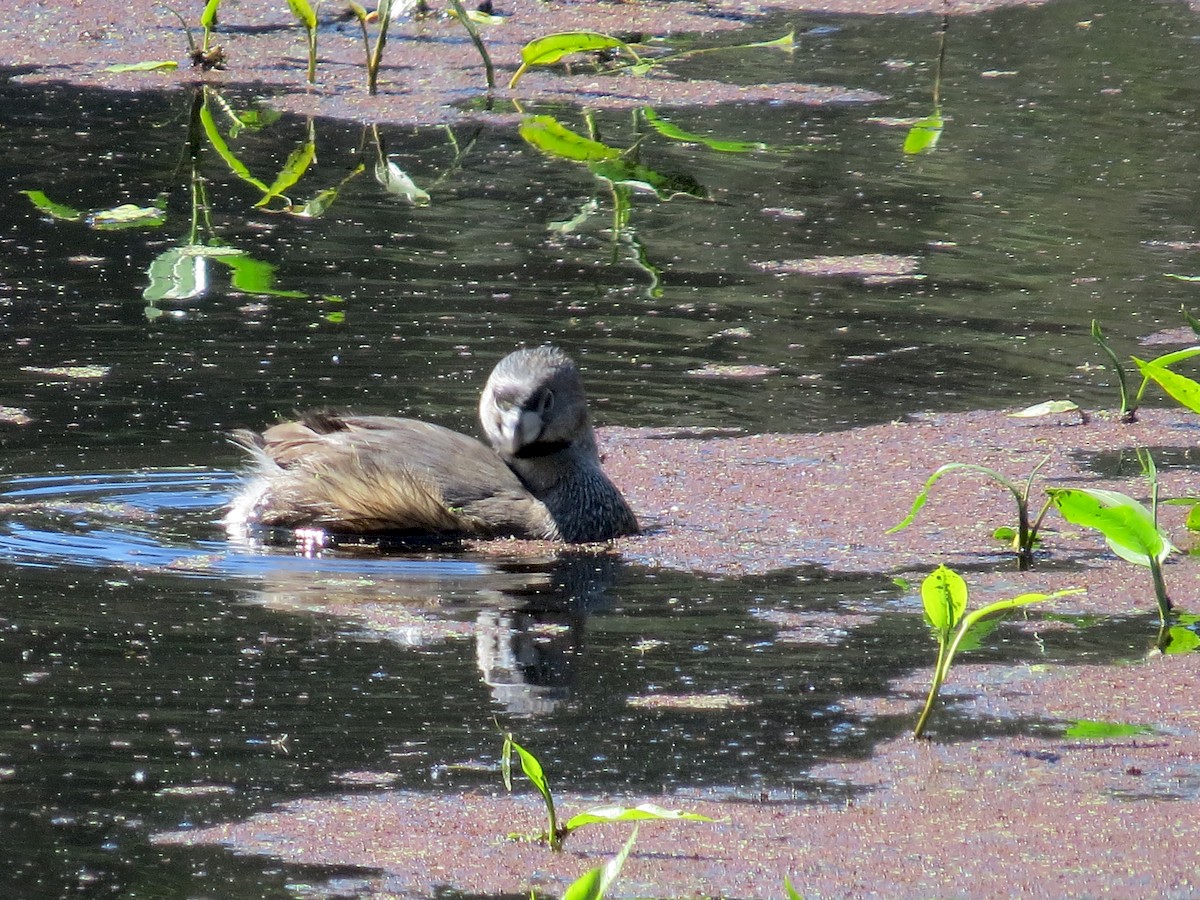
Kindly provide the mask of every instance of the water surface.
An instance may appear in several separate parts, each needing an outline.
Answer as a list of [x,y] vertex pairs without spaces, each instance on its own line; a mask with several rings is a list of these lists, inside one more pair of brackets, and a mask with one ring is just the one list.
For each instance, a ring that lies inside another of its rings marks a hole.
[[[613,236],[613,191],[581,165],[537,153],[506,123],[378,131],[387,153],[431,198],[419,206],[387,194],[374,178],[375,133],[354,123],[313,121],[318,163],[293,192],[301,201],[340,184],[339,197],[319,219],[265,213],[197,126],[192,93],[126,95],[0,82],[0,171],[10,192],[0,207],[2,404],[32,421],[1,423],[0,666],[7,689],[0,715],[4,876],[15,895],[287,895],[295,871],[207,852],[151,849],[148,834],[233,817],[294,797],[343,790],[353,772],[423,790],[495,784],[495,716],[518,732],[573,789],[831,800],[805,773],[819,759],[864,753],[912,723],[863,717],[849,699],[887,695],[889,681],[929,662],[929,643],[913,598],[883,575],[851,579],[816,569],[721,582],[585,556],[520,562],[431,554],[298,557],[281,548],[230,546],[216,525],[239,459],[223,434],[313,405],[413,414],[471,430],[476,393],[492,364],[517,344],[556,340],[584,364],[599,423],[799,432],[853,427],[921,410],[1010,405],[1068,394],[1086,405],[1112,406],[1113,394],[1087,330],[1096,316],[1123,353],[1142,335],[1176,325],[1195,288],[1167,274],[1195,274],[1195,21],[1181,5],[1061,2],[953,22],[941,92],[948,124],[936,153],[905,159],[898,119],[930,112],[938,20],[814,16],[797,53],[725,58],[716,74],[737,81],[805,81],[878,93],[876,102],[658,110],[684,130],[766,145],[739,155],[664,139],[628,112],[596,112],[596,134],[621,149],[641,139],[640,162],[703,185],[708,198],[634,195],[627,225]],[[1116,660],[1135,652],[1142,624],[1048,633],[1040,645],[1002,629],[979,659]],[[208,288],[187,299],[163,298],[151,265],[179,246],[226,246],[274,269],[270,289],[234,285],[229,265],[207,259]],[[40,215],[18,190],[36,190],[84,212],[166,198],[162,228],[103,231]],[[308,122],[290,117],[226,139],[240,161],[267,181],[308,134]],[[908,276],[881,281],[795,262],[868,255],[912,262]],[[755,380],[695,377],[695,371],[747,364],[771,371]],[[699,695],[731,699],[716,711],[640,702]],[[962,735],[1048,727],[1045,723],[979,723],[963,716]],[[268,107],[271,99],[231,90],[222,99],[235,108]],[[538,109],[583,132],[579,109]],[[702,56],[679,74],[714,75]],[[776,37],[784,22],[767,22],[756,37]]]

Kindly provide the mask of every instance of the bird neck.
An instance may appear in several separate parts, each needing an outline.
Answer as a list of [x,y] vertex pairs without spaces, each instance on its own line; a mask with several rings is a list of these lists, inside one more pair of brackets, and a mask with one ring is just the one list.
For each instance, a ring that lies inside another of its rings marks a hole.
[[550,494],[556,494],[578,479],[588,480],[595,477],[594,473],[600,471],[600,462],[594,434],[590,425],[572,441],[539,442],[526,446],[516,456],[505,457],[506,462],[526,484],[533,494],[543,500]]

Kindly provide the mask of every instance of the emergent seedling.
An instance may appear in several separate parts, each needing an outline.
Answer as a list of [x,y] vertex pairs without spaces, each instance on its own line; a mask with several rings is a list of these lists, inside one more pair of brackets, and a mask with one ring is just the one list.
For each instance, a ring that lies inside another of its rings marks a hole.
[[938,642],[938,654],[928,696],[913,732],[914,738],[921,738],[955,655],[968,635],[984,618],[1034,603],[1043,602],[1067,595],[1082,593],[1082,589],[1074,588],[1057,591],[1051,594],[1031,593],[993,603],[967,614],[968,588],[962,577],[944,565],[940,566],[925,579],[920,590],[926,617]]
[[695,821],[712,822],[711,818],[695,813],[668,810],[653,804],[644,804],[631,808],[612,806],[597,807],[575,816],[560,826],[554,801],[540,761],[530,752],[514,741],[511,733],[505,733],[501,761],[501,771],[506,788],[511,791],[511,756],[514,750],[520,761],[522,770],[542,795],[547,815],[547,830],[534,839],[544,841],[553,851],[561,851],[565,838],[576,829],[588,824],[656,820]]
[[1157,524],[1158,487],[1156,467],[1148,453],[1138,453],[1150,484],[1151,505],[1150,510],[1136,500],[1120,492],[1099,489],[1067,488],[1048,489],[1049,497],[1067,522],[1100,531],[1115,554],[1132,563],[1149,568],[1152,575],[1162,629],[1165,633],[1172,608],[1166,589],[1161,565],[1175,548]]
[[1006,489],[1015,499],[1017,507],[1017,528],[1005,527],[996,530],[993,535],[1002,540],[1010,541],[1017,554],[1018,565],[1021,570],[1026,570],[1032,565],[1040,527],[1050,505],[1049,500],[1044,504],[1036,517],[1031,520],[1029,500],[1033,482],[1038,472],[1050,460],[1048,456],[1032,469],[1023,486],[1016,484],[994,469],[980,465],[965,463],[950,463],[942,466],[931,475],[918,493],[907,516],[900,522],[888,530],[887,534],[895,533],[909,526],[926,502],[930,491],[934,484],[944,476],[953,472],[964,472],[983,475]]

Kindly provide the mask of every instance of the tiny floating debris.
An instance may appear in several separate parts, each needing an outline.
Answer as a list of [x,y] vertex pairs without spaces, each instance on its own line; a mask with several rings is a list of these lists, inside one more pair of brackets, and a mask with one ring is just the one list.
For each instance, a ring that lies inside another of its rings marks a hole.
[[93,365],[69,365],[51,367],[29,366],[21,366],[21,371],[30,373],[74,380],[84,380],[101,379],[107,376],[111,370],[111,366]]
[[627,703],[631,706],[648,709],[724,710],[747,707],[753,705],[751,700],[732,694],[662,694],[627,698]]
[[0,405],[0,423],[4,423],[16,425],[27,425],[33,422],[33,418],[28,414],[27,410],[19,408]]
[[759,378],[777,374],[781,371],[778,367],[759,365],[734,365],[706,364],[702,367],[685,371],[687,376],[702,378]]
[[923,280],[926,276],[918,272],[919,262],[917,257],[882,254],[859,254],[842,256],[828,255],[799,259],[753,262],[752,266],[768,273],[780,275],[802,275],[822,277],[859,277],[869,284],[891,283],[900,281]]

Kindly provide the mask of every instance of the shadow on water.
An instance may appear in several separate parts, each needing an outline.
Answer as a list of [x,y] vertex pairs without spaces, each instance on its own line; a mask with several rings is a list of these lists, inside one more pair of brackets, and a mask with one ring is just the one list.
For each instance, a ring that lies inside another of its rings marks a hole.
[[[444,791],[495,787],[499,746],[496,724],[515,730],[570,790],[604,794],[660,791],[747,800],[840,801],[849,787],[811,781],[804,773],[821,759],[867,756],[877,742],[909,731],[912,716],[864,712],[863,700],[893,697],[892,679],[930,664],[933,647],[913,602],[882,577],[838,577],[815,568],[735,581],[632,568],[615,556],[571,551],[525,560],[335,553],[311,560],[276,548],[231,548],[215,534],[214,513],[234,485],[228,472],[194,469],[86,476],[16,478],[4,483],[0,554],[7,562],[0,676],[10,686],[0,747],[6,781],[5,825],[38,838],[5,851],[13,883],[90,878],[116,886],[203,870],[202,885],[226,876],[249,892],[273,882],[275,869],[211,859],[215,851],[163,849],[149,874],[145,834],[245,815],[283,799],[345,790],[363,778],[401,788]],[[1126,655],[1130,647],[1091,643],[1129,633],[1108,623],[1100,629],[1048,634],[1036,649],[1025,635],[1000,633],[978,661],[1096,661]],[[1036,723],[981,723],[966,715],[963,737],[1036,727]],[[951,706],[943,730],[950,737],[960,732]]]

